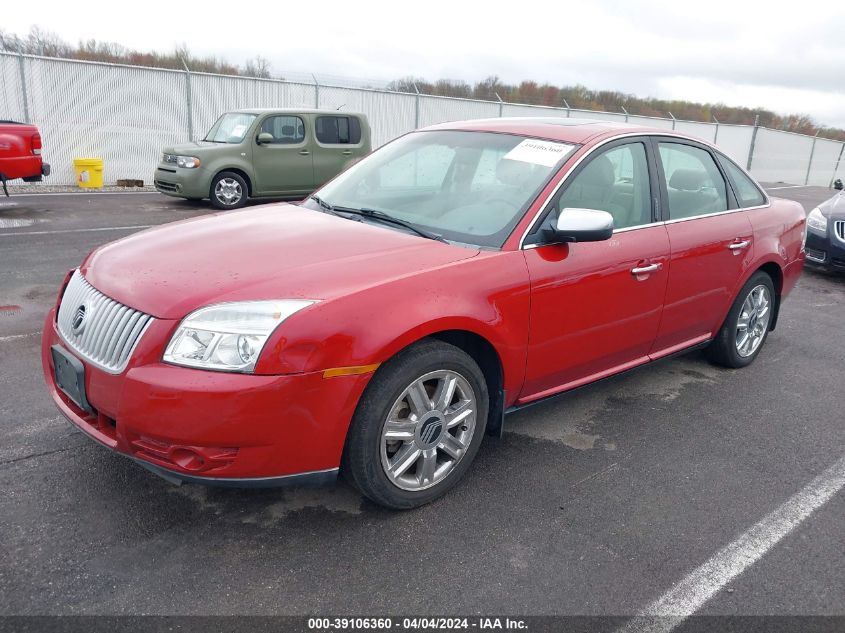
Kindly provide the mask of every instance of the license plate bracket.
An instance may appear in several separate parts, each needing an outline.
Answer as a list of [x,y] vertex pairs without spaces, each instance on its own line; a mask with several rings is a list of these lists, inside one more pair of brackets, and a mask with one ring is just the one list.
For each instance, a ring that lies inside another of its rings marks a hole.
[[53,361],[55,382],[58,388],[78,406],[85,411],[93,414],[93,409],[87,399],[85,389],[85,369],[82,362],[59,345],[52,345],[51,352]]

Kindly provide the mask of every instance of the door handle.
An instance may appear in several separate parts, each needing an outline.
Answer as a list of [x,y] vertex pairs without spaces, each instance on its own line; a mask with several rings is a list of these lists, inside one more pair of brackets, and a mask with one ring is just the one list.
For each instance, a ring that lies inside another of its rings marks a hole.
[[352,154],[352,150],[345,150],[341,152],[343,153],[341,154],[346,155],[350,155]]
[[631,269],[631,273],[634,275],[639,275],[648,274],[659,270],[663,267],[661,263],[654,263],[649,265],[638,267]]
[[310,151],[306,149],[302,149],[304,150],[300,150],[299,153],[301,155],[309,155],[310,153]]
[[750,244],[750,240],[744,240],[737,242],[733,242],[726,247],[731,250],[736,254],[741,250],[745,248]]

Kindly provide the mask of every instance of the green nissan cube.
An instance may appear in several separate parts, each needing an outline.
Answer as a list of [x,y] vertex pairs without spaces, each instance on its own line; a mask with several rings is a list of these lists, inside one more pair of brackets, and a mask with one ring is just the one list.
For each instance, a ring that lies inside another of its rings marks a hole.
[[244,109],[223,114],[215,123],[203,140],[164,148],[154,179],[156,189],[163,194],[194,200],[209,198],[214,208],[233,209],[243,206],[249,198],[273,197],[282,198],[304,197],[371,151],[371,131],[365,115],[331,110],[283,109]]

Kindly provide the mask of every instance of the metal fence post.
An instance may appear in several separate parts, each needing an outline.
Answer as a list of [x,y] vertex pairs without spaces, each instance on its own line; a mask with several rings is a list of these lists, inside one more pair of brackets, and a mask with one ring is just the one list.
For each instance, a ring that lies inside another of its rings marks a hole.
[[415,129],[419,129],[420,125],[420,92],[416,83],[414,81],[413,85],[415,92]]
[[565,98],[562,98],[562,100],[566,108],[567,112],[567,116],[568,118],[571,117],[571,109],[568,103]]
[[503,101],[499,94],[496,91],[495,95],[498,100],[499,104],[499,118],[503,117]]
[[319,109],[320,105],[319,92],[319,84],[316,76],[312,73],[312,77],[314,81],[315,93],[315,109]]
[[18,50],[19,69],[23,103],[24,111],[24,118],[26,123],[31,123],[28,100],[28,96],[26,84],[26,79],[24,59],[21,49],[19,45]]
[[842,143],[841,145],[839,154],[837,159],[835,165],[832,177],[829,184],[829,187],[832,187],[838,171],[839,169],[840,162],[842,158],[843,154],[843,150],[845,150],[845,143]]
[[184,59],[182,61],[185,73],[186,87],[187,124],[188,128],[188,136],[190,141],[194,140],[193,122],[192,103],[192,91],[190,71]]
[[756,142],[756,139],[759,127],[759,115],[755,115],[754,126],[753,128],[746,169],[747,171],[751,170],[752,161]]
[[715,123],[715,128],[714,137],[713,141],[714,145],[717,144],[718,135],[719,131],[719,126],[720,124],[718,120],[715,116],[711,114],[712,118]]
[[676,120],[674,116],[671,112],[668,112],[668,113],[672,120],[672,129],[675,130],[676,124]]
[[810,154],[807,167],[806,175],[804,184],[807,185],[809,181],[816,144],[819,132],[817,131],[814,137],[812,142]]

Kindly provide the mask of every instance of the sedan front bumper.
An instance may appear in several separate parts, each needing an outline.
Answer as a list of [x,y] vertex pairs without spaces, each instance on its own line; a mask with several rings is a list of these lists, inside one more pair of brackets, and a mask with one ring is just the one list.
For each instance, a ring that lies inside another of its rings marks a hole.
[[[64,345],[55,325],[54,310],[46,318],[42,346],[43,375],[56,406],[71,423],[102,445],[131,458],[153,472],[173,482],[191,482],[225,486],[254,487],[331,483],[339,467],[348,426],[370,375],[324,377],[322,372],[272,376],[225,373],[179,367],[159,362],[161,345],[154,342],[168,326],[160,321],[161,331],[150,329],[140,341],[127,368],[119,375],[110,374],[92,365]],[[52,345],[60,345],[83,363],[85,392],[90,412],[79,406],[56,385]]]
[[823,236],[808,229],[805,248],[807,264],[833,271],[845,272],[845,243],[841,242],[830,234],[830,228],[828,234]]

